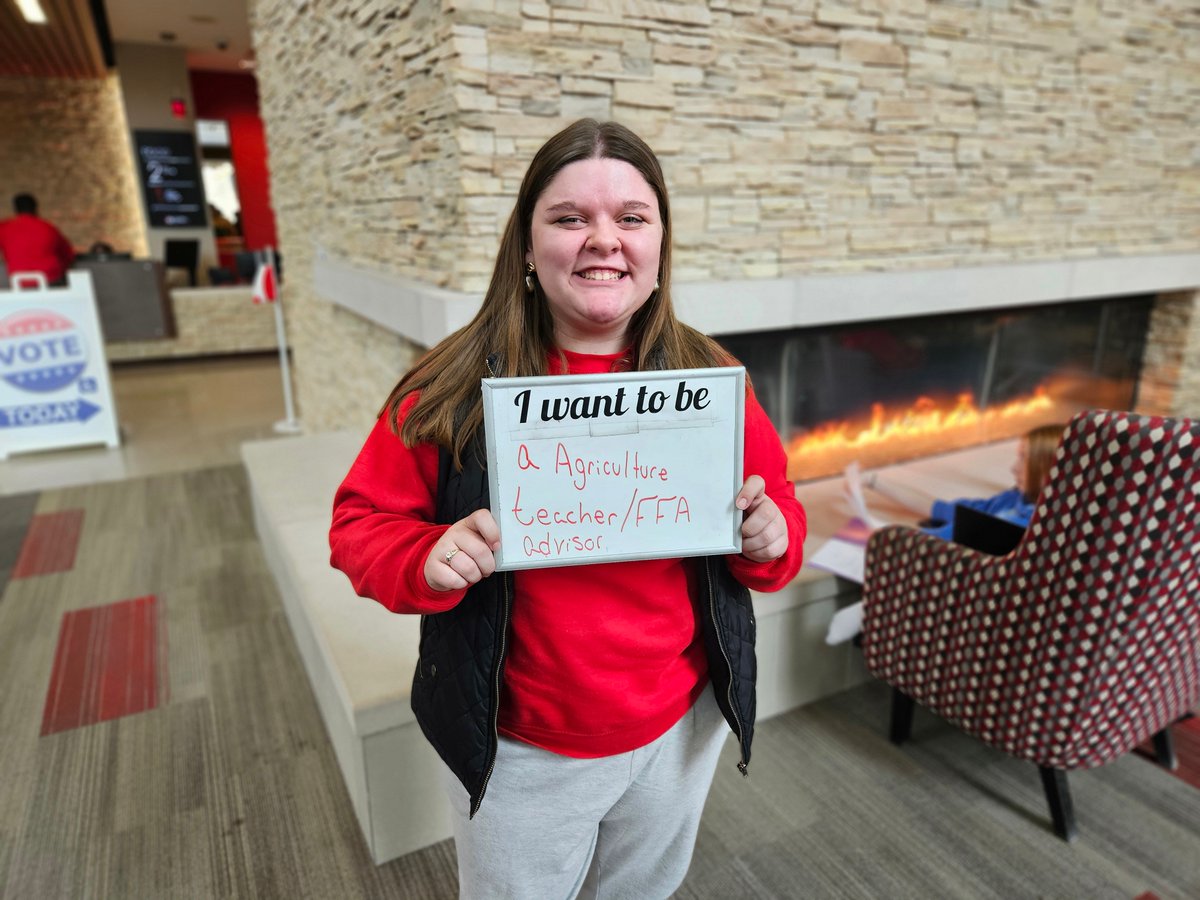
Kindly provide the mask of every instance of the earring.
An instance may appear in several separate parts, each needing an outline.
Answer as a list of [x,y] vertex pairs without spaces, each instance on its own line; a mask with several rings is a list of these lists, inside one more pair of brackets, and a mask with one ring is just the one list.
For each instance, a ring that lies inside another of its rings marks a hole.
[[533,273],[535,272],[535,265],[531,262],[527,262],[527,271],[525,277],[525,283],[527,291],[531,293],[534,291]]
[[658,292],[660,289],[660,283],[658,279],[656,277],[656,281],[653,290],[654,292]]

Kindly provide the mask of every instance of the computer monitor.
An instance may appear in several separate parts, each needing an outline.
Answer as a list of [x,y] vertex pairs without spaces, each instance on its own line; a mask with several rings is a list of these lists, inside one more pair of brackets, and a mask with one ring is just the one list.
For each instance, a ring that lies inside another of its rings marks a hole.
[[1005,556],[1017,547],[1025,533],[1025,528],[1008,521],[966,506],[958,505],[955,510],[952,532],[952,541],[995,556]]
[[188,274],[189,282],[192,287],[197,286],[197,268],[199,260],[199,241],[194,239],[166,239],[164,246],[165,268],[183,268]]
[[248,282],[252,281],[257,271],[257,253],[250,251],[240,251],[235,254],[235,267],[238,278],[243,281]]

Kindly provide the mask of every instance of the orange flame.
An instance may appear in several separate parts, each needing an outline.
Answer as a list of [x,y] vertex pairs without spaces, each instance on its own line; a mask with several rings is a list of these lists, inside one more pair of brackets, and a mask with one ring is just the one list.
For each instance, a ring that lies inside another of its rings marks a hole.
[[919,397],[908,408],[888,413],[880,402],[873,404],[869,422],[864,425],[846,421],[828,423],[794,439],[788,447],[789,477],[796,479],[811,478],[840,471],[849,460],[860,459],[867,466],[968,445],[994,437],[1018,434],[1039,423],[1057,404],[1044,387],[1038,387],[1031,395],[983,410],[979,409],[971,392],[962,393],[944,407],[929,397]]

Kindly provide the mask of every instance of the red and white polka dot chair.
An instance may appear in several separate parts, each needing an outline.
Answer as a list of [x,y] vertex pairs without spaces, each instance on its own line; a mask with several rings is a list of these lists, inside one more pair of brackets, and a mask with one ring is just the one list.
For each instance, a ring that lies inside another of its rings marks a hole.
[[863,652],[870,672],[893,687],[892,740],[898,744],[909,736],[913,701],[990,745],[1039,766],[1057,834],[1070,841],[1076,831],[1065,771],[1101,766],[1153,737],[1160,761],[1172,765],[1168,726],[1200,702],[1200,422],[1091,410],[1076,416],[1068,426],[1032,519],[1020,544],[1008,556],[991,556],[899,525],[877,531],[868,543],[863,591]]

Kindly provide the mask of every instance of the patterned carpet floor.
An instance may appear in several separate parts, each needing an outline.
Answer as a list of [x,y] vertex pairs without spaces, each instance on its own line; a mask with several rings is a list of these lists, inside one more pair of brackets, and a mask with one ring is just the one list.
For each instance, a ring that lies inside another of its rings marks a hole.
[[7,496],[0,495],[0,598],[21,554],[38,499],[37,493],[30,493]]
[[[0,499],[0,846],[0,899],[57,898],[453,898],[458,891],[452,842],[447,841],[379,867],[372,865],[252,525],[244,473],[233,466]],[[911,742],[897,749],[887,741],[888,692],[870,683],[760,724],[750,778],[737,775],[730,743],[710,795],[691,871],[677,897],[700,898],[1194,898],[1200,896],[1200,787],[1196,780],[1197,718],[1181,725],[1175,741],[1181,769],[1171,774],[1134,753],[1098,770],[1070,775],[1081,835],[1071,846],[1052,837],[1036,770],[980,744],[919,710]]]

